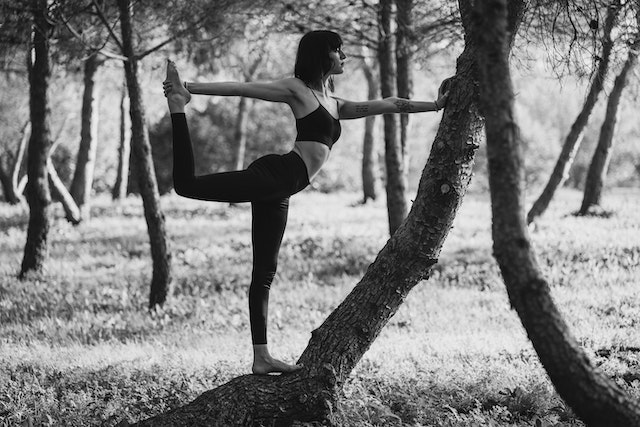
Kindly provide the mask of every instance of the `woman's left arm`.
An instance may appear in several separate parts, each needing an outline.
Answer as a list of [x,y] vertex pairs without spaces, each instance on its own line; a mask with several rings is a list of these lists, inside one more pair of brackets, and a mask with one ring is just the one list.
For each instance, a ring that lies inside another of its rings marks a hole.
[[356,102],[340,99],[338,100],[339,106],[339,113],[340,119],[353,119],[382,114],[397,113],[415,113],[433,111],[437,111],[443,108],[446,98],[431,102],[425,101],[416,101],[395,97],[383,98],[385,99]]

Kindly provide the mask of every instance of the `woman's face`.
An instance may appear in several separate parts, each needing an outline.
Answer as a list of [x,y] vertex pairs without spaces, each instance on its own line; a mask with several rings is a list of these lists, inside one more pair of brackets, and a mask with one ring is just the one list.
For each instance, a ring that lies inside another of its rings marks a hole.
[[332,65],[330,70],[329,70],[328,74],[340,74],[344,72],[344,63],[346,56],[340,47],[336,49],[329,52],[329,56],[331,60]]

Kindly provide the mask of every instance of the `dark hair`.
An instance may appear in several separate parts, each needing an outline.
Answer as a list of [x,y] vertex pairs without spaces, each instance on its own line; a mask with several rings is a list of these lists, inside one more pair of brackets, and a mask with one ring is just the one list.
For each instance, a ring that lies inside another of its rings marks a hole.
[[[300,79],[307,84],[316,83],[331,69],[332,64],[328,53],[341,47],[343,42],[340,36],[336,32],[325,30],[319,30],[306,33],[299,42],[294,71],[294,76]],[[333,78],[329,78],[329,88],[333,91]]]

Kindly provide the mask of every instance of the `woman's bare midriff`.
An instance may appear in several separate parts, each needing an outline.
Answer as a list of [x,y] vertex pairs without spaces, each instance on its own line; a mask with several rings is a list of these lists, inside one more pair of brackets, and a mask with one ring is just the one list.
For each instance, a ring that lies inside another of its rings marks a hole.
[[294,146],[292,151],[296,152],[302,159],[306,166],[310,182],[319,171],[328,158],[331,150],[325,145],[316,141],[295,141]]

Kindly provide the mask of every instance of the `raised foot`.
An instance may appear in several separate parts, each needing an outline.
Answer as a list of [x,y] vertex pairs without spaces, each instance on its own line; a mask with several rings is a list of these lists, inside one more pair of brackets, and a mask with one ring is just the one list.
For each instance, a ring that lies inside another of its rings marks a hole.
[[190,102],[191,98],[191,94],[186,89],[181,80],[175,63],[171,60],[167,60],[166,78],[165,85],[165,90],[168,101],[170,112],[183,112],[186,104]]
[[301,365],[294,365],[288,364],[277,359],[269,357],[268,359],[264,360],[255,360],[253,364],[252,369],[253,374],[260,375],[264,375],[272,373],[285,373],[294,372],[303,368]]

